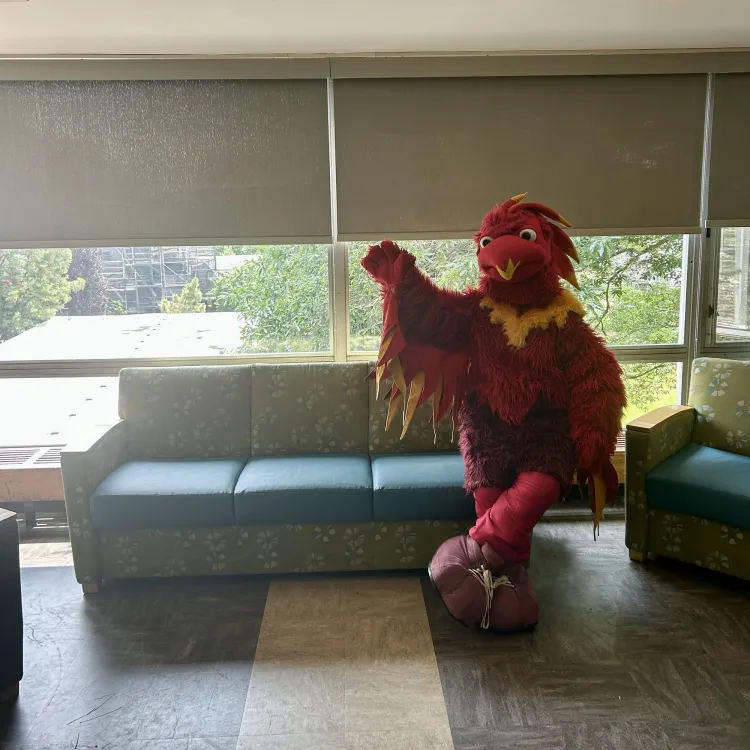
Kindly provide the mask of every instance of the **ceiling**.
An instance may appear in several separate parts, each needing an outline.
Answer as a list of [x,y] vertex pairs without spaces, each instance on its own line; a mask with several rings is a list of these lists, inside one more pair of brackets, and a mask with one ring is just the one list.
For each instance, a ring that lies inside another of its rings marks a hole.
[[516,0],[27,0],[0,0],[0,55],[193,55],[356,54],[382,52],[444,53],[453,52],[505,52],[750,47],[750,2],[743,0],[531,0],[525,4]]

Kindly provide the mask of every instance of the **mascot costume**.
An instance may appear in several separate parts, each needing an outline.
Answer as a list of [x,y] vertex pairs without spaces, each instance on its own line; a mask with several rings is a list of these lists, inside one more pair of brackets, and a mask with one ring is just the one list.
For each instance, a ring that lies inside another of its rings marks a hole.
[[619,480],[611,462],[626,400],[620,368],[612,353],[584,321],[584,310],[574,295],[561,287],[560,278],[579,288],[571,260],[578,261],[577,251],[563,227],[572,226],[555,211],[539,203],[523,202],[525,194],[510,199],[487,213],[475,238],[480,276],[478,287],[459,293],[438,288],[417,269],[414,256],[389,241],[371,247],[361,264],[383,290],[383,330],[377,363],[372,375],[378,383],[390,377],[388,425],[395,414],[402,411],[405,433],[417,407],[431,398],[434,424],[446,416],[458,421],[466,491],[473,494],[477,520],[467,535],[448,540],[438,549],[429,567],[430,576],[451,614],[464,623],[505,633],[535,626],[538,606],[525,565],[530,556],[531,531],[549,506],[565,496],[577,471],[579,485],[588,482],[596,536],[606,501],[616,494]]

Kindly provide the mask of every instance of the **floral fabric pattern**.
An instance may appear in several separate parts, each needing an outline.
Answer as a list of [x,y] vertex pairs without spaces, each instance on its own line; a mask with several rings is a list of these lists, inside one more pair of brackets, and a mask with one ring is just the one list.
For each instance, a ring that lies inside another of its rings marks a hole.
[[77,579],[79,583],[95,583],[101,580],[101,570],[97,543],[90,513],[90,497],[98,485],[116,468],[127,459],[127,439],[126,424],[121,422],[109,428],[86,452],[63,451],[61,460],[66,510]]
[[704,358],[696,359],[692,366],[689,404],[698,411],[694,442],[710,447],[750,456],[750,361]]
[[280,455],[301,455],[335,453],[367,453],[367,385],[365,381],[368,370],[366,363],[351,363],[344,365],[319,364],[305,365],[253,365],[252,430],[252,455],[257,456]]
[[744,578],[750,579],[750,531],[731,527],[699,517],[650,508],[646,491],[646,475],[665,459],[679,451],[691,441],[705,446],[750,456],[750,362],[722,359],[698,358],[692,364],[689,403],[693,410],[677,412],[648,433],[630,429],[626,433],[626,544],[631,551],[639,553],[653,552]]
[[[626,429],[626,474],[625,478],[626,510],[626,544],[630,550],[638,553],[648,551],[650,528],[646,490],[646,475],[659,464],[685,447],[691,442],[696,420],[696,412],[692,410],[675,410],[675,412],[649,433],[630,429]],[[677,529],[670,527],[656,531],[667,537],[665,541],[672,545],[679,545]]]
[[240,366],[156,368],[136,368],[123,370],[120,377],[119,409],[121,417],[127,421],[129,458],[133,459],[146,458],[247,458],[250,454],[250,427],[251,365]]
[[667,556],[746,579],[750,579],[750,533],[746,530],[730,527],[695,516],[666,512],[655,509],[650,512],[649,534],[647,551]]
[[101,557],[101,577],[106,578],[163,577],[227,574],[250,574],[328,572],[426,567],[441,542],[468,530],[468,525],[444,521],[421,522],[385,524],[368,522],[363,524],[249,526],[185,529],[151,529],[122,532],[100,532],[97,539]]

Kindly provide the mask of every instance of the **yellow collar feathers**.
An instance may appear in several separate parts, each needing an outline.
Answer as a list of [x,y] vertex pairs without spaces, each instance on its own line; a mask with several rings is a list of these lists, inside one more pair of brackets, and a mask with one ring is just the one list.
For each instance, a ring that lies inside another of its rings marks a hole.
[[480,307],[489,310],[490,323],[502,326],[509,344],[515,348],[523,348],[531,331],[535,329],[547,330],[552,322],[559,328],[563,328],[570,312],[582,317],[586,314],[583,306],[571,292],[563,290],[546,308],[533,308],[518,315],[516,309],[510,305],[496,302],[487,296],[480,301]]

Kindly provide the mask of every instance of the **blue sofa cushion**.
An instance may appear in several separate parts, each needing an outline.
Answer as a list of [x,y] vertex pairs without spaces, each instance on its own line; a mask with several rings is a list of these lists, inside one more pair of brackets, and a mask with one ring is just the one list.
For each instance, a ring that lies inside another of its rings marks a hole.
[[119,467],[98,486],[91,498],[92,519],[95,526],[104,529],[128,529],[226,526],[234,524],[233,490],[244,465],[241,460],[209,459],[205,460],[150,460],[129,462]]
[[318,455],[312,456],[259,458],[250,460],[240,475],[235,492],[235,515],[238,524],[288,524],[366,522],[372,520],[372,478],[369,458],[364,456],[345,456]]
[[463,460],[458,453],[430,453],[429,454],[393,455],[375,457],[372,462],[374,497],[374,521],[401,521],[474,519],[474,506],[463,487]]
[[648,503],[651,507],[695,516],[741,528],[750,528],[750,457],[743,456],[695,444],[691,444],[659,465],[647,475],[646,486]]

